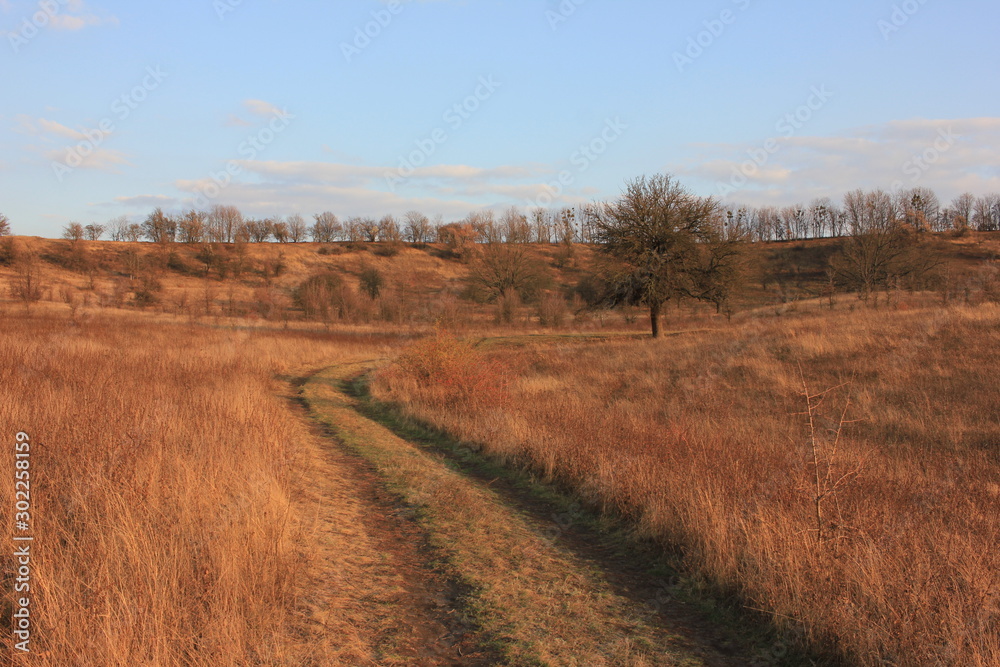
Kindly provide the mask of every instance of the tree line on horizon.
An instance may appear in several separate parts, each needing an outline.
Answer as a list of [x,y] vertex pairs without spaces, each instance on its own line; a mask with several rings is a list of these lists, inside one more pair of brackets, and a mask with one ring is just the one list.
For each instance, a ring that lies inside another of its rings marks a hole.
[[[113,241],[196,244],[209,253],[213,244],[298,243],[308,240],[323,244],[338,242],[379,244],[377,254],[394,255],[402,243],[442,243],[444,256],[469,264],[470,295],[500,305],[538,297],[539,260],[526,250],[530,244],[561,244],[553,260],[556,266],[571,265],[575,243],[591,244],[603,252],[590,291],[592,305],[630,305],[648,308],[653,335],[658,335],[661,311],[668,302],[699,301],[715,304],[717,312],[732,315],[734,298],[754,264],[765,260],[746,251],[754,243],[822,238],[838,239],[828,264],[829,293],[844,288],[856,292],[865,302],[877,297],[879,291],[906,285],[917,289],[937,263],[934,250],[922,240],[930,232],[1000,231],[1000,195],[962,195],[943,208],[933,191],[922,187],[896,192],[855,190],[846,194],[840,204],[821,198],[808,206],[778,207],[725,206],[716,199],[694,195],[668,174],[630,180],[618,200],[556,210],[536,209],[526,213],[514,206],[502,212],[478,211],[450,224],[412,210],[401,218],[350,217],[342,221],[332,212],[317,213],[311,226],[298,214],[282,219],[244,217],[237,207],[219,205],[206,212],[192,210],[174,217],[157,208],[140,224],[120,216],[106,225],[70,223],[63,234],[75,248],[81,239],[100,240],[106,233]],[[299,296],[311,290],[332,295],[331,277],[315,276],[298,289]],[[10,230],[4,217],[0,230]]]
[[[423,243],[453,241],[454,235],[475,243],[503,242],[544,244],[565,242],[596,243],[599,213],[605,204],[595,203],[557,209],[536,208],[526,212],[516,206],[498,213],[491,210],[474,211],[461,220],[445,223],[440,215],[433,220],[419,211],[411,211],[400,217],[389,215],[379,217],[352,216],[342,219],[330,210],[314,215],[311,224],[299,214],[283,217],[249,217],[232,205],[216,205],[207,211],[189,210],[172,216],[158,207],[140,223],[122,215],[103,224],[71,222],[63,229],[63,238],[74,240],[108,240],[120,242],[247,243],[358,242]],[[783,207],[720,204],[718,212],[729,227],[742,230],[749,242],[788,241],[849,236],[856,225],[856,215],[851,214],[866,191],[858,190],[847,193],[839,203],[823,197],[809,203]],[[895,217],[916,231],[944,232],[965,230],[1000,231],[1000,194],[992,193],[978,197],[966,192],[944,206],[932,189],[923,186],[889,193]],[[0,236],[12,233],[9,220],[0,213]]]

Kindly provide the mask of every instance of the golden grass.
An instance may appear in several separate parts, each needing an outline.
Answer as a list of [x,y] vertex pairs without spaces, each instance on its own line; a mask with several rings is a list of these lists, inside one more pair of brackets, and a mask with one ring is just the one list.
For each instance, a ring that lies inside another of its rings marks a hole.
[[[303,650],[293,614],[302,578],[310,566],[309,513],[291,499],[308,462],[303,459],[309,432],[278,395],[281,388],[274,375],[361,353],[377,345],[308,335],[224,331],[156,323],[137,317],[92,317],[79,322],[40,313],[28,319],[18,316],[0,318],[0,419],[10,443],[16,431],[28,431],[32,440],[33,563],[31,665],[196,665],[303,664]],[[0,457],[0,505],[13,507],[13,454]],[[12,559],[4,558],[3,615],[10,615]]]
[[[518,371],[503,405],[483,405],[397,370],[381,374],[373,384],[375,396],[402,404],[411,414],[483,446],[500,459],[528,467],[601,498],[607,508],[627,515],[666,544],[681,548],[689,567],[721,589],[739,594],[750,606],[770,612],[778,623],[799,630],[805,640],[865,665],[1000,665],[1000,611],[998,607],[1000,512],[1000,387],[997,382],[1000,309],[986,304],[978,308],[813,313],[790,318],[753,318],[733,327],[652,341],[491,349],[490,354]],[[816,455],[810,450],[800,367],[811,394],[833,388],[818,409]],[[833,437],[849,399],[848,423],[837,446]],[[818,493],[822,512],[818,524],[815,509]]]
[[471,588],[468,609],[470,630],[478,629],[479,641],[494,645],[506,665],[581,665],[594,666],[701,665],[704,654],[716,657],[706,646],[695,647],[649,622],[650,611],[618,595],[593,566],[546,537],[545,528],[508,506],[498,494],[450,467],[440,458],[393,434],[388,428],[358,413],[359,400],[346,394],[340,386],[372,366],[368,363],[336,365],[312,377],[303,390],[314,416],[333,430],[342,442],[365,457],[416,512],[439,556],[446,560],[448,572]]

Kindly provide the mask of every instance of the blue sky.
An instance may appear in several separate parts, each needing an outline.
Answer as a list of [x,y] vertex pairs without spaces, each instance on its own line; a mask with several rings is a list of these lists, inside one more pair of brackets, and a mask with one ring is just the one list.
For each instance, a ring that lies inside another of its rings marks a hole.
[[801,3],[773,0],[718,0],[700,3],[590,0],[430,0],[315,3],[269,0],[190,0],[174,3],[128,3],[118,0],[1,0],[0,207],[18,234],[57,236],[68,221],[99,222],[121,215],[141,219],[156,205],[169,211],[234,203],[249,215],[310,215],[328,209],[341,216],[397,214],[413,209],[452,220],[483,207],[573,204],[616,196],[626,179],[669,171],[698,193],[751,204],[793,204],[858,188],[929,186],[946,202],[960,192],[1000,192],[1000,39],[1000,7],[993,1],[879,0]]

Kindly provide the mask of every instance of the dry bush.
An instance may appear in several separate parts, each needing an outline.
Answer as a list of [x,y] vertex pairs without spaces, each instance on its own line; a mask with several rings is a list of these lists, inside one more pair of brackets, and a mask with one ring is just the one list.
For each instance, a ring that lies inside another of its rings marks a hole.
[[[190,665],[303,664],[290,623],[296,581],[309,554],[301,520],[289,498],[301,468],[300,445],[311,436],[278,394],[274,375],[306,363],[315,365],[349,348],[310,337],[226,332],[167,324],[151,325],[139,317],[113,319],[94,316],[80,323],[38,314],[30,319],[0,318],[0,423],[31,435],[33,529],[31,596],[33,661],[36,665]],[[10,628],[13,557],[3,558],[2,615]],[[0,503],[13,508],[13,482],[0,484]],[[13,456],[0,457],[0,476],[13,481]]]
[[[1000,554],[995,547],[1000,536],[1000,401],[996,356],[1000,309],[989,304],[976,308],[815,314],[746,322],[739,327],[647,342],[514,349],[495,353],[499,359],[526,370],[508,388],[509,400],[498,409],[489,403],[447,402],[435,382],[401,382],[388,372],[374,382],[376,396],[403,404],[410,413],[484,447],[498,458],[523,465],[601,499],[607,509],[628,516],[671,548],[680,548],[692,570],[719,589],[737,594],[748,606],[761,609],[811,642],[863,665],[1000,665]],[[821,406],[816,393],[835,386]],[[813,407],[813,431],[802,413]],[[814,398],[803,400],[803,381]]]
[[510,372],[506,364],[483,355],[469,342],[458,339],[449,333],[439,330],[434,335],[423,339],[412,345],[390,366],[378,374],[380,386],[404,387],[419,392],[422,398],[430,404],[443,408],[458,402],[468,406],[500,406],[506,402],[510,377]]

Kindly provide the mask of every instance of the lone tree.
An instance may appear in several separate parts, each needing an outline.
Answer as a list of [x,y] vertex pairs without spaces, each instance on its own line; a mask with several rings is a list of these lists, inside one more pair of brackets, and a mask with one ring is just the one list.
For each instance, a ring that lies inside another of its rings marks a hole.
[[6,216],[0,213],[0,236],[6,236],[10,235],[11,231],[9,220]]
[[617,266],[608,269],[605,277],[610,287],[610,300],[616,304],[625,303],[648,306],[653,338],[660,335],[659,319],[663,305],[670,300],[688,298],[713,302],[719,307],[737,283],[743,236],[737,229],[728,229],[715,199],[696,197],[668,175],[655,175],[648,178],[644,176],[628,183],[621,199],[602,208],[593,221],[596,239],[606,252],[618,260]]

